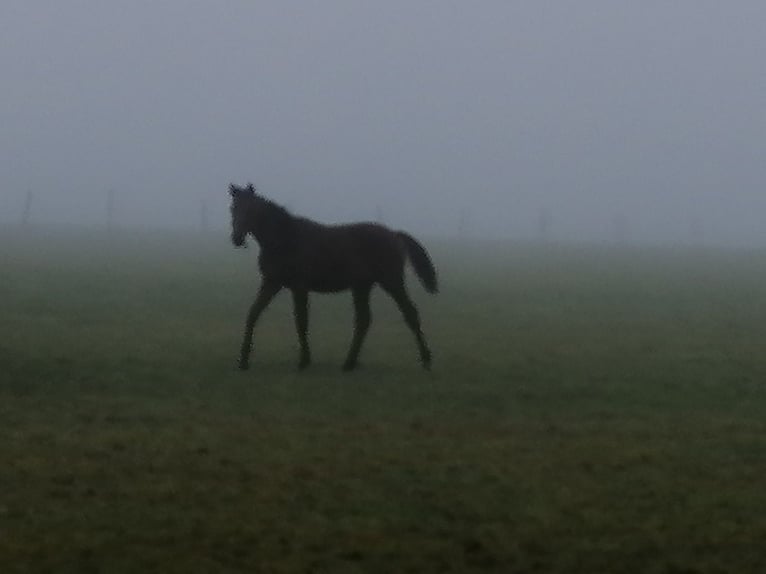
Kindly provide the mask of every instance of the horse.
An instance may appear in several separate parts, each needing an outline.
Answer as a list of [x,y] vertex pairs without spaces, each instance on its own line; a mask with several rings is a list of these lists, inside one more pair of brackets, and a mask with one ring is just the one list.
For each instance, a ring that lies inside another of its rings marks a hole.
[[231,239],[234,247],[246,247],[246,237],[251,234],[260,247],[258,262],[262,280],[256,297],[247,314],[239,359],[239,369],[248,370],[253,340],[253,330],[260,315],[279,292],[286,288],[292,292],[294,316],[300,347],[298,369],[303,370],[311,364],[311,355],[308,339],[309,292],[332,293],[351,290],[355,318],[352,342],[343,366],[344,372],[356,369],[361,348],[371,323],[370,294],[374,286],[379,285],[397,304],[407,325],[415,337],[422,365],[427,371],[431,367],[432,355],[422,331],[418,310],[405,289],[404,264],[408,259],[425,290],[434,295],[438,290],[436,270],[426,249],[410,235],[402,231],[395,231],[376,223],[354,223],[338,225],[327,225],[291,214],[287,209],[258,193],[253,185],[239,186],[232,183],[229,187],[231,199]]

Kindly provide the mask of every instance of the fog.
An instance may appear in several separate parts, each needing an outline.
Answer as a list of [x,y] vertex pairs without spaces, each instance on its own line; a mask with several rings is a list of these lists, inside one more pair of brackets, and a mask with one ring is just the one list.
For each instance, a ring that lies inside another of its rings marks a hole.
[[4,225],[19,223],[28,189],[34,194],[31,219],[38,224],[103,224],[108,190],[114,190],[115,221],[121,226],[199,227],[202,201],[207,205],[211,228],[226,226],[227,183],[253,181],[261,191],[297,212],[327,222],[376,218],[423,235],[534,238],[547,218],[551,238],[566,241],[704,242],[725,245],[766,245],[766,33],[766,4],[760,1],[528,2],[253,2],[4,0],[0,6],[0,217]]

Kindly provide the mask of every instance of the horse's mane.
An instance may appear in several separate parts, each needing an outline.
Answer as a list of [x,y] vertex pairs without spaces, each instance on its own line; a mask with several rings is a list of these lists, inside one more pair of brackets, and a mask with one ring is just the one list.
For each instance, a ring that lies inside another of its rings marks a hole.
[[272,200],[258,194],[254,195],[260,206],[260,208],[264,210],[265,216],[270,220],[278,224],[286,224],[291,222],[295,218],[286,208]]
[[263,248],[283,250],[293,243],[294,239],[296,218],[283,206],[269,199],[258,194],[253,194],[256,206],[253,213],[256,214],[254,220],[253,235]]

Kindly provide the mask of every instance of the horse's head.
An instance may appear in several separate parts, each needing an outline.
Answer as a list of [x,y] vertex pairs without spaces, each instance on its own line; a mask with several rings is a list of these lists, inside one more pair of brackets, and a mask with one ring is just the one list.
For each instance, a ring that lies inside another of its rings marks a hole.
[[232,243],[239,248],[245,246],[245,240],[248,233],[252,231],[252,218],[253,208],[257,200],[254,186],[251,183],[244,187],[238,186],[232,183],[229,187],[229,191],[232,201],[230,210],[231,214],[232,231],[231,235]]

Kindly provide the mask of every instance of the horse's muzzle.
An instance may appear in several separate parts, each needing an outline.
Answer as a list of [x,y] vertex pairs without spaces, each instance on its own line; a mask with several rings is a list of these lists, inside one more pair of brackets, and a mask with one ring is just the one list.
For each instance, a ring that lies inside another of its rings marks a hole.
[[246,247],[245,235],[239,236],[241,235],[232,235],[231,239],[234,246],[237,247]]

